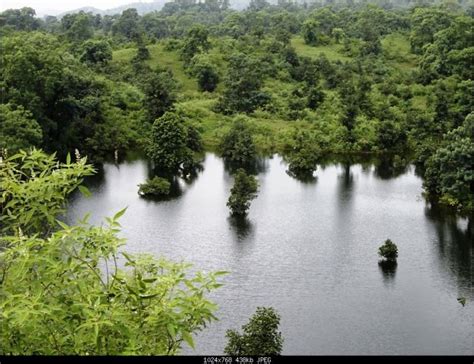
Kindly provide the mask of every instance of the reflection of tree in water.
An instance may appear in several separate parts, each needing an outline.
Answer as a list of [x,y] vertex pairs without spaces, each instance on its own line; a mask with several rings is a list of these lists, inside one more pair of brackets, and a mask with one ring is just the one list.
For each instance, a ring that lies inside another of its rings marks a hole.
[[238,164],[232,163],[227,160],[223,159],[224,166],[224,170],[230,174],[233,174],[237,169],[242,168],[249,174],[256,175],[260,173],[264,173],[267,172],[269,165],[268,158],[262,157],[258,157],[252,163],[246,164]]
[[253,225],[250,220],[246,217],[231,216],[227,219],[232,229],[236,236],[238,241],[242,241],[247,239],[253,232]]
[[387,156],[384,156],[375,161],[375,175],[382,179],[389,179],[397,177],[407,172],[407,170],[410,164],[408,158],[402,156],[396,155],[391,155]]
[[153,201],[166,201],[178,198],[178,197],[182,196],[183,192],[184,192],[179,181],[183,181],[187,186],[192,185],[196,181],[198,176],[205,169],[201,163],[195,163],[192,167],[187,169],[186,172],[179,176],[174,175],[162,170],[155,168],[152,162],[147,161],[147,179],[151,179],[157,176],[167,179],[171,184],[170,190],[170,194],[166,196],[156,197],[158,196],[143,196],[141,197]]
[[394,281],[396,274],[397,266],[397,262],[395,261],[384,260],[380,260],[378,264],[381,272],[383,276],[384,282],[386,285],[390,285],[394,283]]
[[303,183],[308,184],[316,183],[317,179],[317,178],[313,173],[315,172],[302,174],[302,173],[297,174],[293,173],[289,170],[286,170],[286,174],[295,179]]
[[101,164],[95,164],[94,166],[96,173],[92,175],[85,178],[84,181],[84,185],[86,185],[92,193],[94,189],[101,187],[102,186],[105,180],[105,173],[104,166],[101,162]]
[[194,165],[193,168],[190,168],[185,176],[182,176],[182,180],[188,185],[190,185],[195,182],[198,176],[204,169],[203,165],[199,163],[199,164]]
[[341,190],[342,193],[346,194],[351,191],[352,191],[354,182],[353,172],[352,174],[351,169],[352,164],[350,164],[346,162],[342,164],[342,173],[338,176],[341,182],[340,184]]
[[437,235],[437,241],[440,259],[447,268],[448,272],[453,275],[458,283],[458,287],[463,290],[462,294],[466,297],[474,297],[471,290],[472,280],[471,274],[472,268],[472,244],[474,233],[473,216],[464,216],[467,220],[467,225],[465,229],[459,226],[458,221],[461,218],[451,211],[435,204],[431,203],[425,209],[425,215],[434,225]]

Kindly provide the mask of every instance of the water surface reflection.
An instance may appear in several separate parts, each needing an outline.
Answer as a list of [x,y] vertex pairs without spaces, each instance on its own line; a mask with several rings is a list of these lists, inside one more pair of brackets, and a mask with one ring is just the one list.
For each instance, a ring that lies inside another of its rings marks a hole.
[[[201,270],[231,270],[224,286],[212,296],[220,304],[219,321],[198,336],[196,353],[219,354],[225,347],[225,329],[240,327],[258,306],[273,306],[281,313],[285,354],[472,354],[472,226],[469,219],[456,218],[425,203],[421,196],[421,180],[415,175],[413,166],[395,166],[389,162],[358,160],[326,161],[316,169],[316,183],[302,183],[286,174],[286,165],[278,155],[265,161],[258,173],[260,190],[247,219],[238,222],[230,218],[226,203],[233,181],[221,160],[213,154],[207,154],[202,167],[191,184],[177,179],[181,193],[175,198],[163,201],[152,201],[139,198],[136,186],[150,176],[150,166],[140,158],[117,165],[105,164],[101,174],[88,181],[94,197],[89,199],[76,195],[71,202],[68,219],[73,222],[88,212],[92,213],[91,222],[98,223],[127,205],[127,213],[122,217],[123,235],[128,238],[127,249],[134,252],[148,252],[194,263]],[[398,264],[394,269],[379,266],[377,249],[388,237],[399,246]],[[456,299],[462,295],[468,299],[463,308]]]

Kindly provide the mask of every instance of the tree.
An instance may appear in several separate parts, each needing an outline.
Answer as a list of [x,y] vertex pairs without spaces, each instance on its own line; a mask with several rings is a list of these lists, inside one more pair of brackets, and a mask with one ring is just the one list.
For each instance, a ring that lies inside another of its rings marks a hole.
[[402,149],[406,144],[407,139],[407,135],[402,125],[398,122],[392,119],[388,120],[381,120],[378,127],[378,146],[383,150],[387,150]]
[[148,48],[141,42],[140,42],[139,46],[138,44],[137,52],[132,61],[133,62],[142,62],[151,58],[151,56]]
[[[1,230],[0,272],[2,292],[0,296],[0,308],[2,315],[0,322],[0,355],[177,355],[184,343],[194,347],[192,335],[217,318],[213,315],[217,306],[206,297],[208,293],[221,285],[217,280],[224,272],[189,274],[189,264],[171,262],[165,259],[156,259],[148,255],[130,255],[121,249],[125,242],[119,236],[119,219],[126,211],[120,211],[103,226],[89,226],[85,218],[78,226],[69,226],[58,220],[58,208],[50,209],[52,193],[56,202],[65,200],[78,184],[78,177],[91,170],[84,159],[59,165],[54,158],[38,151],[28,154],[24,152],[3,162],[0,167],[2,191],[7,191],[8,201],[0,200],[2,224],[7,223],[7,229]],[[55,227],[53,233],[50,225],[36,224],[30,225],[26,220],[34,221],[45,214]],[[21,188],[10,188],[16,181],[5,186],[3,181],[22,178]],[[20,220],[10,224],[11,212]],[[118,260],[122,260],[126,263],[119,268]]]
[[277,330],[280,323],[280,315],[271,307],[258,307],[255,313],[250,319],[248,323],[242,326],[243,332],[242,334],[234,330],[228,330],[226,334],[228,341],[227,345],[224,350],[224,354],[236,356],[244,355],[261,356],[280,355],[282,350],[283,340],[281,333]]
[[87,40],[82,46],[83,51],[80,57],[80,60],[85,63],[93,65],[105,65],[112,60],[112,49],[108,41],[102,40]]
[[14,153],[21,149],[26,149],[32,146],[39,146],[42,141],[42,131],[40,125],[32,118],[32,114],[21,106],[16,107],[11,104],[0,104],[0,151],[6,148],[9,152]]
[[379,247],[378,254],[387,261],[391,262],[395,262],[398,256],[398,249],[396,245],[389,239],[387,239],[383,245]]
[[224,137],[220,145],[220,149],[222,156],[228,164],[234,167],[241,167],[248,168],[252,167],[255,163],[257,155],[255,146],[249,129],[245,122],[241,118],[237,118],[229,131]]
[[304,131],[295,131],[286,147],[286,159],[288,162],[288,170],[289,174],[299,179],[305,180],[313,178],[313,174],[317,167],[317,163],[321,155],[321,151],[317,142],[311,133]]
[[93,30],[91,20],[89,15],[81,11],[82,12],[71,14],[67,14],[61,19],[61,23],[64,30],[67,38],[72,42],[81,42],[92,37],[93,35]]
[[189,63],[194,56],[199,53],[206,52],[210,49],[211,45],[208,39],[208,30],[202,25],[198,24],[189,29],[185,38],[181,51],[181,55],[183,62]]
[[168,112],[155,121],[152,128],[151,145],[148,151],[148,155],[155,164],[156,167],[166,173],[174,174],[186,171],[189,167],[193,165],[193,152],[188,145],[188,134],[186,128],[182,119],[175,113]]
[[160,117],[167,111],[169,111],[176,100],[176,83],[171,72],[172,71],[162,71],[155,72],[150,75],[146,81],[144,88],[145,97],[144,104],[147,114],[148,120],[151,122]]
[[46,150],[57,151],[61,157],[80,146],[83,153],[88,151],[82,149],[94,135],[98,128],[104,121],[102,102],[100,95],[104,93],[104,84],[98,81],[92,72],[64,49],[64,45],[53,35],[36,32],[14,34],[3,37],[0,43],[0,67],[2,74],[2,95],[3,103],[9,103],[20,106],[29,111],[41,127],[43,132],[43,146]]
[[0,27],[4,26],[8,26],[12,27],[17,30],[30,31],[38,29],[40,27],[40,23],[39,19],[35,18],[36,13],[35,10],[29,7],[24,7],[20,9],[10,9],[6,10],[0,14]]
[[207,57],[195,56],[192,61],[193,65],[192,70],[193,75],[197,78],[199,90],[202,91],[213,92],[216,88],[219,81],[219,76],[216,67],[211,63]]
[[442,203],[453,206],[459,209],[470,211],[474,210],[474,172],[472,168],[474,157],[474,112],[467,116],[463,125],[449,132],[445,135],[444,142],[436,151],[425,163],[426,169],[425,174],[424,187],[431,196],[439,198]]
[[309,45],[318,45],[320,42],[319,34],[318,32],[319,24],[316,20],[312,19],[308,19],[303,23],[302,27],[302,31],[304,42]]
[[113,23],[112,28],[112,34],[121,36],[128,41],[139,41],[143,32],[140,26],[138,13],[136,9],[132,8],[123,11],[120,17]]
[[219,101],[218,110],[228,114],[239,112],[250,113],[259,107],[266,105],[270,100],[270,95],[260,90],[263,85],[263,75],[260,63],[250,56],[239,53],[230,57],[228,72],[224,81],[225,88],[222,96]]
[[258,183],[254,176],[250,175],[247,175],[244,169],[238,169],[235,174],[234,179],[234,184],[231,190],[231,194],[227,202],[227,205],[231,211],[232,216],[242,217],[246,215],[248,210],[250,207],[250,202],[257,197]]
[[325,98],[325,94],[321,87],[318,85],[313,86],[307,87],[307,107],[315,111],[324,100]]

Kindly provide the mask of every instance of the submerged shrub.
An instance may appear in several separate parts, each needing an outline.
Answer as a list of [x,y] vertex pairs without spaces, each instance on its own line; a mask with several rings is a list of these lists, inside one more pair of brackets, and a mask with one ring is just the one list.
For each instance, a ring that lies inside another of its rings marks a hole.
[[138,194],[142,196],[166,196],[170,194],[171,183],[167,179],[160,177],[155,177],[148,180],[145,183],[137,185],[139,186]]
[[387,239],[383,245],[379,247],[379,249],[378,254],[383,258],[388,261],[396,261],[396,260],[398,256],[398,247],[389,239]]

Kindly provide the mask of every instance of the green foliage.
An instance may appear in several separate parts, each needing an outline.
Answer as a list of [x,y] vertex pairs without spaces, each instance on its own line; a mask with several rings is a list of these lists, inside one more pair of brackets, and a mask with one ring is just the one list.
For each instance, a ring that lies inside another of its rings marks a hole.
[[93,36],[93,29],[90,20],[89,16],[83,12],[77,12],[79,13],[67,14],[61,19],[61,23],[66,35],[67,39],[72,42],[81,42],[90,38]]
[[35,32],[15,34],[4,38],[0,44],[0,66],[2,77],[2,94],[3,102],[18,105],[31,112],[33,117],[40,125],[43,132],[44,146],[49,150],[56,150],[63,156],[69,151],[82,146],[75,143],[76,139],[86,140],[94,134],[95,126],[103,122],[102,107],[100,97],[102,86],[80,62],[67,53],[61,44],[54,36]]
[[322,43],[318,33],[319,24],[316,20],[312,19],[308,19],[303,23],[302,30],[302,35],[304,40],[306,44],[311,45],[317,45]]
[[131,8],[123,11],[121,15],[117,20],[113,22],[112,29],[112,34],[120,37],[128,41],[139,41],[142,34],[142,30],[139,23],[139,16],[136,9]]
[[320,158],[322,153],[317,141],[311,133],[304,131],[296,131],[292,134],[291,138],[286,147],[286,159],[288,163],[288,171],[290,175],[303,180],[312,178],[314,172],[317,168],[317,163]]
[[227,163],[234,167],[241,167],[248,168],[254,165],[257,157],[256,150],[249,128],[243,119],[238,118],[234,122],[230,130],[224,137],[220,145],[221,154]]
[[197,79],[199,91],[213,92],[216,88],[219,81],[219,75],[216,68],[209,60],[210,59],[200,56],[195,56],[192,60],[193,65],[192,68],[192,73]]
[[153,72],[146,81],[144,88],[145,97],[144,104],[147,112],[148,120],[151,122],[160,117],[167,111],[171,110],[173,105],[176,100],[176,91],[177,85],[170,70],[166,71]]
[[137,52],[132,61],[135,62],[141,62],[147,60],[149,60],[151,57],[149,50],[144,44],[140,43],[140,44],[137,49]]
[[392,261],[390,262],[396,261],[396,260],[398,256],[398,247],[389,239],[387,239],[383,245],[379,247],[378,254],[387,261]]
[[32,146],[39,146],[42,141],[42,132],[41,128],[37,122],[33,120],[30,112],[26,110],[21,106],[15,107],[11,104],[0,104],[0,150],[4,149],[14,153],[21,149],[26,149]]
[[94,65],[105,65],[112,60],[112,49],[108,41],[102,40],[89,40],[83,43],[83,51],[80,57],[80,61]]
[[257,197],[258,183],[255,177],[251,175],[247,175],[244,169],[238,169],[234,176],[234,184],[231,190],[231,193],[227,202],[227,205],[231,211],[231,214],[234,216],[241,217],[246,215],[250,206],[251,201]]
[[[0,253],[2,284],[2,293],[0,300],[2,315],[0,335],[0,354],[20,355],[177,355],[184,342],[194,346],[192,334],[202,329],[215,319],[216,305],[206,298],[207,293],[219,287],[216,274],[203,274],[199,272],[191,276],[187,272],[189,265],[154,259],[150,256],[132,256],[118,249],[125,242],[117,237],[119,225],[117,219],[123,211],[108,221],[108,226],[99,227],[79,226],[68,227],[61,222],[62,229],[45,239],[23,236],[4,238],[10,246]],[[125,269],[118,268],[119,259],[125,261]]]
[[151,179],[147,180],[144,184],[138,184],[139,189],[138,191],[139,195],[144,196],[166,196],[170,194],[171,183],[167,179],[160,177],[156,176]]
[[[181,117],[175,113],[167,112],[153,124],[151,145],[148,151],[148,155],[155,164],[156,167],[166,173],[175,174],[179,172],[185,172],[194,165],[193,156],[193,150],[189,147],[195,145],[193,138],[188,138],[188,131]],[[196,138],[196,134],[192,132]]]
[[0,216],[1,228],[0,233],[13,235],[19,233],[19,228],[23,234],[37,233],[44,235],[51,231],[56,224],[56,217],[63,213],[69,195],[80,186],[84,177],[92,174],[94,170],[91,165],[86,164],[86,158],[77,158],[75,163],[68,157],[65,163],[59,163],[54,155],[50,156],[39,150],[33,149],[29,152],[21,151],[17,154],[0,161]]
[[228,330],[226,334],[228,342],[224,350],[225,355],[242,356],[270,356],[281,355],[283,340],[281,333],[277,330],[280,323],[280,315],[271,307],[258,307],[255,313],[250,319],[248,323],[242,326],[243,332],[242,334],[234,330]]
[[181,49],[181,57],[184,62],[189,63],[193,57],[199,53],[207,52],[210,49],[211,45],[208,39],[209,33],[207,29],[202,25],[196,25],[189,29],[188,31]]
[[262,107],[270,101],[270,96],[265,92],[260,90],[263,84],[263,75],[259,67],[258,61],[248,55],[242,54],[233,54],[229,61],[229,69],[224,81],[225,90],[224,91],[218,105],[218,110],[228,114],[237,113],[235,112],[251,113],[260,107]]
[[474,112],[467,116],[463,125],[454,130],[447,133],[443,144],[426,162],[426,168],[424,186],[428,193],[439,198],[444,203],[460,209],[469,211],[474,209],[474,199],[472,187],[474,183],[474,172],[472,168],[474,159]]
[[39,19],[35,18],[36,13],[35,10],[29,7],[23,7],[20,9],[8,9],[1,13],[0,14],[0,26],[6,26],[11,27],[17,30],[24,31],[30,31],[38,29],[40,27],[40,23]]
[[217,307],[205,295],[222,285],[217,279],[227,272],[188,274],[190,265],[154,258],[148,255],[132,256],[120,249],[126,242],[117,236],[120,232],[118,220],[125,212],[124,208],[112,218],[106,218],[107,224],[98,227],[88,226],[86,217],[78,226],[69,226],[55,219],[60,215],[67,196],[79,186],[82,177],[94,172],[83,158],[72,164],[68,156],[66,163],[59,163],[52,157],[34,149],[31,153],[22,152],[0,162],[1,182],[0,209],[1,227],[0,273],[2,292],[0,296],[0,355],[177,355],[184,343],[194,347],[193,335],[217,318],[213,315]]
[[406,144],[407,136],[405,131],[402,125],[393,120],[382,120],[379,125],[378,132],[378,144],[381,150],[388,150],[403,149]]

